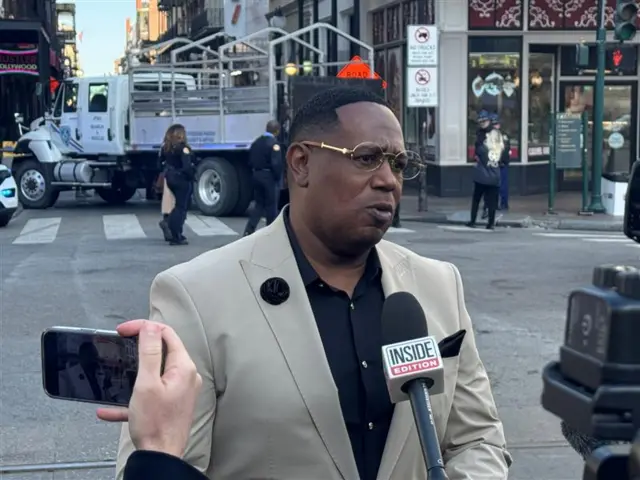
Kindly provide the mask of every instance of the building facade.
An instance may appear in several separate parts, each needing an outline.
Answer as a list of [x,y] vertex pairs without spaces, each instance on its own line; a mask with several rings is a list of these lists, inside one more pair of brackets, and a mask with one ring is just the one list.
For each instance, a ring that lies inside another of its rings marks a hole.
[[[547,192],[549,183],[549,136],[551,115],[560,112],[592,114],[595,55],[596,0],[374,0],[362,3],[360,15],[354,15],[354,0],[318,0],[315,19],[313,1],[293,0],[271,0],[271,11],[279,9],[285,14],[287,31],[314,21],[331,22],[331,3],[337,3],[337,27],[348,34],[355,31],[354,19],[360,17],[359,31],[361,39],[374,47],[376,71],[389,83],[385,94],[403,125],[406,141],[410,148],[419,149],[428,163],[429,192],[441,196],[468,196],[472,189],[473,146],[478,112],[483,109],[500,115],[503,128],[512,140],[510,186],[514,195]],[[605,172],[625,171],[640,154],[638,136],[640,108],[638,94],[640,85],[638,44],[640,35],[633,42],[621,46],[614,43],[611,31],[608,35],[604,123],[605,141],[602,146]],[[406,103],[406,24],[438,25],[440,66],[438,72],[439,108],[407,108]],[[563,190],[581,188],[581,170],[566,170],[558,173],[558,187]],[[579,44],[588,44],[590,57],[588,67],[577,68],[575,46]],[[625,145],[614,150],[607,143],[608,136],[616,131],[625,137]],[[606,24],[611,30],[616,0],[606,0]],[[591,121],[587,138],[587,162],[591,164]],[[342,46],[338,60],[343,61],[353,54]],[[327,47],[326,39],[320,39],[320,47]],[[302,15],[297,14],[301,4],[304,11]]]
[[[596,0],[453,0],[436,12],[436,21],[440,28],[439,54],[442,61],[439,70],[439,107],[431,132],[435,139],[436,155],[428,168],[430,189],[440,196],[468,195],[472,187],[473,145],[476,115],[482,109],[500,114],[503,128],[512,140],[510,187],[517,194],[529,194],[549,191],[550,117],[559,112],[588,114],[589,126],[586,142],[587,160],[590,167],[593,148],[591,139],[593,100],[596,60],[595,50]],[[614,42],[610,31],[608,36],[604,118],[604,141],[602,146],[605,172],[628,171],[633,161],[638,158],[639,72],[638,37],[633,43],[621,45]],[[558,185],[561,190],[579,189],[581,184],[581,170],[558,171]],[[575,46],[582,43],[589,45],[589,64],[585,67],[577,67]],[[624,146],[612,150],[607,140],[613,132],[623,134]],[[606,0],[606,26],[612,30],[615,0]]]
[[140,41],[142,45],[146,45],[156,43],[160,37],[167,29],[167,15],[159,10],[158,5],[158,0],[136,0],[136,20],[135,24],[136,34],[136,38]]
[[17,140],[19,134],[14,121],[14,113],[21,113],[28,122],[42,115],[51,102],[50,83],[61,77],[60,53],[56,33],[56,13],[54,0],[38,0],[28,2],[24,0],[0,0],[0,142],[9,142]]
[[56,3],[57,25],[57,36],[61,51],[62,72],[64,77],[82,76],[82,70],[80,64],[80,59],[78,49],[78,42],[81,37],[76,28],[76,3]]

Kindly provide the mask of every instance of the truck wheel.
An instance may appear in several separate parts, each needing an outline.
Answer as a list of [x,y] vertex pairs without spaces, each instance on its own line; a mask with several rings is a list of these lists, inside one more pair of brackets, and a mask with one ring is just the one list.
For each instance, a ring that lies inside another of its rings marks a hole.
[[240,192],[238,174],[233,165],[227,160],[223,158],[208,158],[199,162],[196,172],[196,178],[194,192],[194,200],[199,210],[206,216],[226,216],[231,215],[238,202]]
[[125,185],[115,185],[110,188],[96,188],[96,192],[100,198],[109,204],[114,205],[120,205],[125,203],[131,199],[135,195],[137,188]]
[[18,188],[18,195],[19,201],[25,209],[45,209],[53,206],[57,200],[60,192],[51,183],[52,174],[47,167],[34,158],[20,161],[16,168],[14,161],[15,178]]
[[239,192],[238,201],[231,214],[233,216],[244,216],[253,198],[253,187],[251,170],[243,163],[238,162],[234,164],[238,176]]

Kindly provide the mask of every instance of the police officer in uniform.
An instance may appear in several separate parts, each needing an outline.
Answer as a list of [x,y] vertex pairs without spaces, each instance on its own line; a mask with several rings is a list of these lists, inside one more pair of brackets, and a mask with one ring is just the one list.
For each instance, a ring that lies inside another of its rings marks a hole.
[[161,154],[166,167],[166,181],[175,198],[175,204],[168,218],[168,226],[171,233],[170,245],[185,245],[189,242],[183,234],[183,227],[187,214],[193,189],[193,184],[195,173],[192,151],[187,143],[186,132],[183,126],[176,124],[169,128],[166,135]]
[[277,216],[277,187],[280,183],[282,176],[283,168],[282,149],[276,138],[280,130],[280,124],[275,120],[270,120],[266,126],[266,132],[255,140],[250,147],[250,166],[253,173],[254,205],[250,213],[249,219],[244,232],[244,236],[254,233],[260,220],[264,215],[267,225],[272,223]]

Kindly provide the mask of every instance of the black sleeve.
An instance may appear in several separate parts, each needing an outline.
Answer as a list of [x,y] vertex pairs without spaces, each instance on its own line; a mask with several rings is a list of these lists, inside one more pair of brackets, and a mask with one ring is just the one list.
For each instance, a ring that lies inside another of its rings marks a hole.
[[277,179],[280,179],[283,173],[283,161],[282,148],[275,138],[274,140],[270,145],[271,152],[270,154],[271,158],[270,162],[272,170]]
[[193,154],[188,147],[184,147],[182,153],[181,158],[182,166],[182,170],[189,179],[193,179],[194,175],[193,158]]
[[129,458],[125,466],[123,480],[207,480],[206,476],[193,467],[177,457],[163,453],[150,451],[135,451]]

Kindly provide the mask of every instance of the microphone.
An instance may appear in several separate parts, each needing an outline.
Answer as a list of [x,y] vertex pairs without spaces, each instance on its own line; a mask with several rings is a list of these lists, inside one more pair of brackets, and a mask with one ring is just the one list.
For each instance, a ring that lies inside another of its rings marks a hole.
[[435,426],[429,394],[441,394],[444,389],[444,373],[441,355],[435,338],[429,335],[424,311],[414,296],[407,292],[396,292],[386,298],[382,312],[382,351],[384,370],[390,397],[393,403],[410,400],[426,466],[428,480],[449,480],[445,470]]

